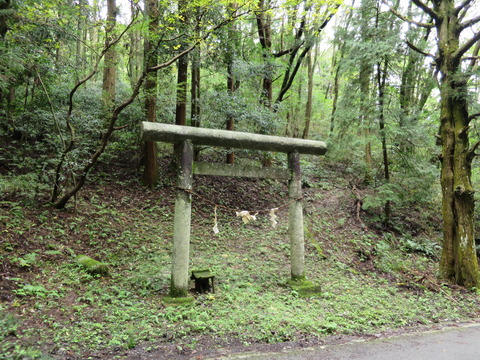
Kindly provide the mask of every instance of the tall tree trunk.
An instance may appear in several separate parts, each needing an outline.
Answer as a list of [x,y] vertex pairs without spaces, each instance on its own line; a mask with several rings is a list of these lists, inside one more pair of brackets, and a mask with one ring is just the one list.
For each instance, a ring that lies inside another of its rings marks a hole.
[[[145,65],[146,69],[157,65],[158,61],[158,54],[155,40],[158,36],[159,22],[159,17],[158,0],[145,0],[145,12],[148,19],[148,34],[144,42],[145,52]],[[155,186],[158,181],[158,172],[157,147],[155,142],[144,141],[144,172],[143,177],[145,185],[151,188]],[[148,122],[157,122],[156,109],[157,87],[157,72],[152,72],[147,75],[144,86],[145,94],[145,108]]]
[[[113,46],[105,53],[104,61],[103,84],[103,98],[104,112],[108,114],[115,104],[116,82],[116,51]],[[116,24],[116,0],[107,0],[107,13],[105,46],[107,47],[114,39],[115,37],[114,29]]]
[[471,182],[471,163],[473,156],[469,148],[468,127],[468,116],[466,98],[459,99],[454,95],[467,90],[464,84],[459,83],[454,73],[458,70],[454,68],[447,71],[442,81],[441,102],[441,127],[440,134],[442,143],[441,168],[441,185],[443,198],[442,209],[444,224],[444,239],[440,270],[442,277],[457,284],[471,287],[480,285],[480,280],[478,270],[478,264],[474,244],[474,192]]
[[[176,125],[186,125],[187,95],[188,71],[188,63],[189,59],[187,55],[180,57],[177,63],[177,82],[176,105],[175,121]],[[183,25],[186,25],[188,21],[187,12],[186,8],[187,4],[186,0],[178,0],[178,12],[181,17]],[[180,52],[186,49],[185,43],[180,46]],[[180,28],[184,28],[181,25]]]
[[[8,16],[8,15],[4,13],[10,8],[11,2],[10,0],[3,0],[5,1],[0,1],[0,37],[1,41],[4,41],[6,34],[8,31],[8,26],[7,21],[9,17]],[[6,117],[6,108],[4,108],[4,100],[5,96],[3,92],[2,87],[0,87],[0,114],[4,112]],[[1,70],[0,75],[1,77],[5,76],[5,74]],[[7,124],[1,124],[7,128],[8,128]]]
[[332,108],[330,120],[330,127],[329,136],[333,135],[335,128],[335,118],[337,107],[339,91],[340,69],[339,63],[343,57],[343,45],[337,52],[340,52],[340,59],[337,59],[337,54],[335,53],[333,56],[333,62],[332,66],[334,75],[333,77],[332,96]]
[[268,7],[263,0],[259,0],[258,6],[259,10],[256,16],[259,39],[262,49],[265,68],[262,83],[261,101],[266,107],[271,108],[273,95],[272,96],[273,70],[271,60],[272,55],[271,52],[272,43],[271,36],[271,21],[270,16],[267,12]]
[[[370,142],[371,130],[370,101],[370,84],[372,72],[372,64],[369,58],[362,57],[360,64],[360,72],[359,76],[360,88],[360,128],[363,133],[364,141],[364,159],[365,167],[364,180],[368,185],[372,180],[372,166],[373,160],[371,150],[371,140]],[[373,8],[370,0],[362,0],[361,9],[361,22],[360,31],[361,41],[367,43],[371,42],[371,37],[369,33],[370,25],[369,26],[371,12]]]
[[[200,48],[198,48],[192,52],[192,59],[191,82],[191,126],[196,127],[201,127],[201,107],[200,103],[201,95],[201,71]],[[194,146],[193,157],[194,161],[198,161],[199,159],[200,150],[198,146]]]
[[[141,73],[142,63],[141,34],[139,30],[133,29],[129,34],[128,55],[128,65],[127,67],[131,85],[133,87]],[[135,18],[138,10],[135,4],[131,1],[131,19]],[[144,13],[147,13],[146,9]]]
[[[92,17],[91,21],[95,24],[99,24],[101,17],[100,12],[101,10],[99,4],[99,0],[93,0],[91,5],[90,12]],[[99,35],[98,26],[92,26],[88,29],[90,42],[92,44],[99,44]],[[86,67],[90,69],[96,61],[97,53],[91,49],[87,58],[86,56]],[[97,79],[97,73],[94,78]]]
[[185,55],[178,60],[177,67],[177,89],[176,106],[176,110],[175,121],[176,125],[186,125],[187,96],[188,69],[188,57],[189,56]]
[[360,72],[360,90],[361,94],[360,117],[360,126],[364,139],[364,159],[365,167],[364,180],[368,185],[372,180],[372,166],[373,160],[371,150],[371,143],[370,139],[371,133],[371,125],[370,108],[369,104],[370,100],[370,79],[372,71],[371,65],[362,61]]
[[303,133],[302,138],[307,140],[309,133],[312,114],[313,98],[313,84],[314,66],[311,54],[309,54],[307,58],[307,73],[308,77],[307,92],[307,99],[305,113],[305,124]]
[[[262,49],[262,54],[264,61],[264,71],[261,88],[260,101],[263,105],[269,109],[272,107],[273,92],[272,88],[273,80],[272,56],[271,49],[272,45],[271,34],[271,21],[270,16],[267,12],[268,5],[267,7],[264,0],[259,0],[258,5],[259,10],[256,15],[258,35],[259,35],[259,39]],[[262,164],[265,168],[271,166],[272,160],[269,153],[264,153],[262,159]]]
[[[385,101],[385,92],[386,80],[388,68],[388,62],[385,58],[383,69],[380,61],[377,65],[377,76],[378,96],[379,118],[379,125],[382,147],[382,152],[384,168],[384,176],[386,184],[390,183],[390,172],[389,165],[388,152],[386,140],[385,117],[384,105]],[[387,200],[384,205],[384,223],[385,227],[388,227],[390,222],[391,206],[390,200]]]
[[[83,73],[84,67],[85,66],[84,61],[84,56],[85,52],[84,47],[84,34],[86,30],[86,20],[85,8],[87,4],[85,0],[80,0],[78,3],[77,35],[76,44],[76,73],[79,74]],[[80,76],[77,75],[77,82]]]
[[200,104],[201,92],[201,84],[200,49],[195,49],[192,53],[191,85],[191,126],[196,127],[201,127],[201,108]]
[[[340,66],[344,56],[345,51],[346,39],[342,38],[341,42],[338,47],[338,50],[334,52],[332,60],[333,83],[332,86],[332,107],[330,123],[330,131],[329,136],[332,136],[335,129],[335,118],[337,107],[339,93],[340,75]],[[343,31],[349,28],[352,17],[354,13],[353,11],[349,11],[347,15],[343,29]],[[354,5],[356,0],[352,0],[352,8]],[[339,35],[335,35],[336,38]]]
[[474,191],[471,181],[471,165],[478,143],[470,148],[468,131],[470,120],[468,110],[467,97],[468,93],[467,82],[470,75],[462,71],[462,57],[480,38],[479,32],[460,46],[460,24],[459,11],[452,0],[439,0],[434,2],[435,6],[431,14],[434,18],[437,32],[438,50],[437,65],[441,73],[440,102],[440,133],[442,145],[441,164],[441,185],[443,198],[442,205],[444,233],[442,258],[440,264],[440,275],[447,280],[470,288],[480,286],[480,276],[474,244]]
[[[233,65],[231,61],[227,66],[227,91],[232,98],[236,90],[235,79],[233,73]],[[230,111],[227,116],[226,126],[226,130],[234,130],[234,124],[235,120],[233,115]],[[227,164],[234,164],[235,160],[235,154],[233,151],[229,150],[227,154],[226,159]]]
[[[234,60],[237,56],[239,45],[239,38],[237,34],[236,24],[233,21],[228,28],[228,40],[226,57],[227,69],[227,91],[230,97],[233,101],[233,97],[239,86],[239,82],[235,78],[233,70],[233,66]],[[235,126],[235,120],[234,116],[232,112],[228,112],[226,123],[226,130],[234,130]],[[234,164],[235,160],[235,154],[232,150],[228,150],[226,157],[226,164]],[[235,3],[231,3],[228,7],[232,10],[236,10],[239,6]]]

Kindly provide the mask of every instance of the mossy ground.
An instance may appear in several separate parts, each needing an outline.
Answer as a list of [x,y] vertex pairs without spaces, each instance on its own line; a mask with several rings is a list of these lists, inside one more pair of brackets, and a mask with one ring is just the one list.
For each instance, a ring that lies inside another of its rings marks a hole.
[[[370,230],[359,221],[347,185],[334,173],[329,173],[332,182],[320,181],[313,170],[309,181],[312,187],[305,190],[306,273],[309,286],[291,287],[279,286],[290,278],[286,207],[282,207],[285,201],[286,185],[278,182],[197,177],[192,218],[191,269],[210,268],[215,276],[215,293],[196,294],[193,301],[175,307],[166,300],[169,292],[175,187],[166,181],[154,190],[146,190],[133,178],[119,179],[112,173],[96,174],[94,184],[88,186],[77,200],[77,207],[60,211],[25,200],[23,196],[13,194],[1,201],[0,252],[2,277],[0,287],[0,353],[7,358],[99,358],[128,357],[128,349],[139,347],[160,351],[165,348],[185,354],[214,347],[235,344],[258,344],[321,338],[331,334],[360,334],[377,333],[390,329],[477,317],[480,301],[476,293],[437,282],[438,234],[433,226],[407,236],[408,228],[402,232],[375,229],[375,224],[369,224]],[[254,211],[278,207],[279,227],[271,228],[267,211],[258,215],[257,220],[245,225],[233,212],[224,208],[217,210],[219,234],[213,235],[213,202],[231,208]],[[75,260],[79,253],[109,263],[110,277],[102,277],[85,271]]]
[[291,279],[286,282],[286,285],[291,289],[296,292],[302,297],[310,297],[321,296],[322,289],[320,284],[316,284],[304,278],[302,279]]

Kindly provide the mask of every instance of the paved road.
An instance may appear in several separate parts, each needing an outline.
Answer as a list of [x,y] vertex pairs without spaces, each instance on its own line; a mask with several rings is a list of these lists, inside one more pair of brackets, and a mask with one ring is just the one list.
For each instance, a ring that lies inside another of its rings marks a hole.
[[480,324],[464,324],[457,327],[450,327],[437,331],[410,334],[392,338],[369,341],[357,342],[341,345],[322,346],[317,348],[307,348],[300,350],[289,351],[288,348],[284,351],[275,353],[252,353],[234,354],[214,359],[278,360],[380,360],[480,360]]

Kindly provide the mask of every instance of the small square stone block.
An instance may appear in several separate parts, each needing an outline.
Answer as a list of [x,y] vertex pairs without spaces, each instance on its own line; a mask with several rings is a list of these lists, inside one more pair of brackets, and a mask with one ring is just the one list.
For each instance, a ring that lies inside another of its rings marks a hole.
[[201,270],[192,270],[191,279],[195,281],[195,292],[202,293],[211,292],[215,293],[214,286],[214,280],[215,276],[211,272],[209,269],[203,269]]

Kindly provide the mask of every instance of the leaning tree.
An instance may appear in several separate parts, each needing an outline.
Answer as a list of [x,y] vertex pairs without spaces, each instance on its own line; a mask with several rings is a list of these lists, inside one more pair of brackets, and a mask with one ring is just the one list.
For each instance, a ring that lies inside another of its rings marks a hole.
[[[440,125],[439,138],[442,148],[440,157],[441,165],[442,208],[444,241],[439,275],[445,280],[468,287],[478,287],[480,283],[480,276],[475,248],[474,229],[474,191],[471,180],[471,165],[480,143],[470,144],[469,131],[472,120],[480,114],[469,114],[469,82],[479,61],[480,37],[480,17],[475,9],[474,0],[430,0],[426,2],[419,0],[411,0],[416,6],[430,17],[430,23],[416,22],[397,13],[401,18],[418,26],[435,29],[437,54],[422,54],[432,57],[439,74],[440,102]],[[422,52],[415,44],[408,43],[410,47]]]

